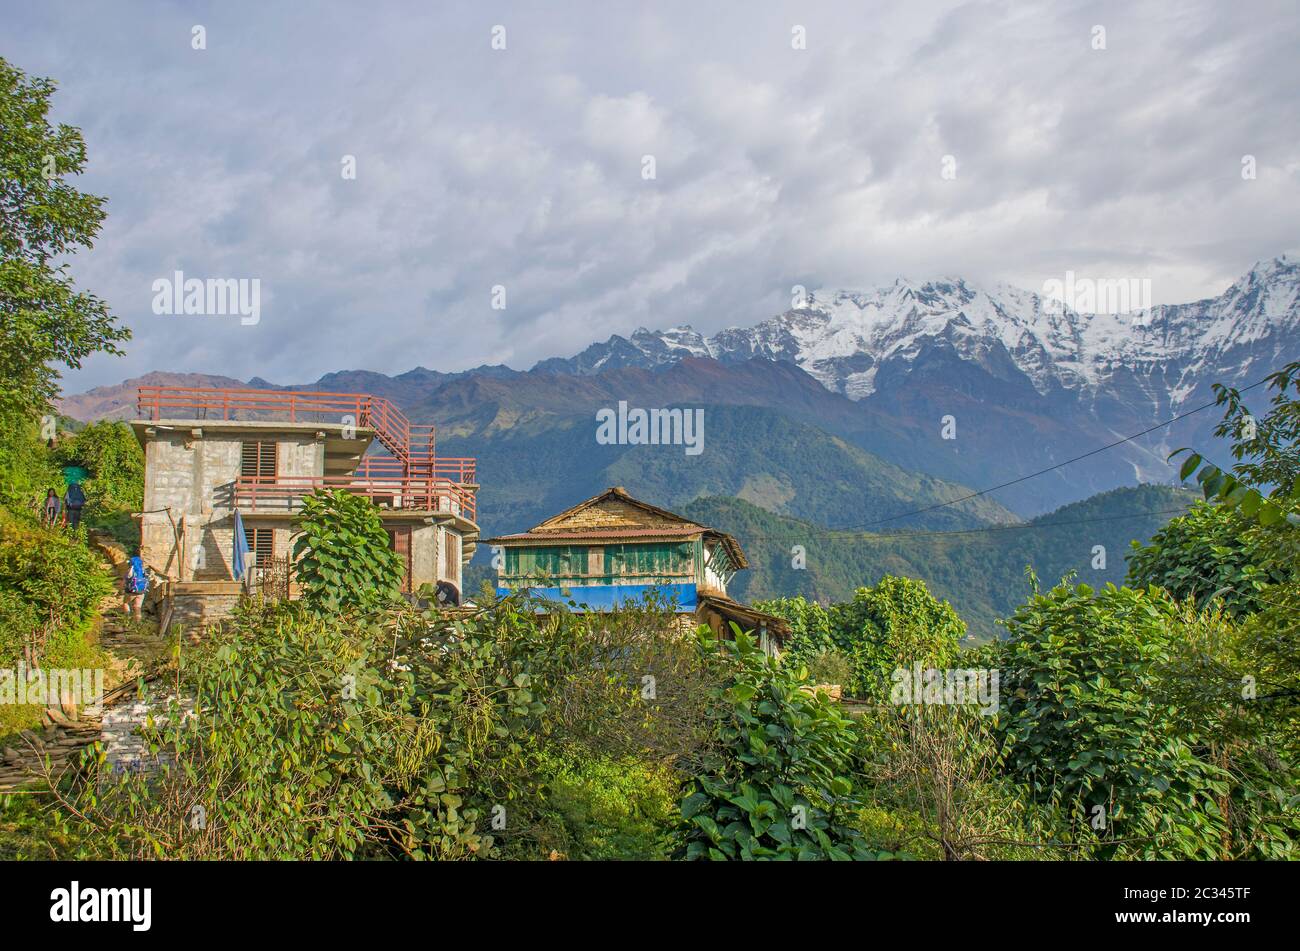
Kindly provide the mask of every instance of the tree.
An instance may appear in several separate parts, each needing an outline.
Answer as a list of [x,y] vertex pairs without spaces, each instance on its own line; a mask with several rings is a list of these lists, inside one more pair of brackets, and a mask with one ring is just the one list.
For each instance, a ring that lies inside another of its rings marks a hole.
[[1227,507],[1236,507],[1265,526],[1276,525],[1285,519],[1293,525],[1300,524],[1300,516],[1295,510],[1300,498],[1300,402],[1293,393],[1300,393],[1300,361],[1294,361],[1268,377],[1271,409],[1262,419],[1257,419],[1246,406],[1239,390],[1215,383],[1216,403],[1224,407],[1224,417],[1215,430],[1216,437],[1233,439],[1232,455],[1238,460],[1231,473],[1222,470],[1189,448],[1177,449],[1169,458],[1188,452],[1180,471],[1180,477],[1186,479],[1194,473],[1207,500],[1214,498]]
[[957,655],[959,642],[965,633],[965,624],[948,602],[936,599],[921,580],[886,576],[876,586],[857,588],[851,601],[834,604],[828,610],[799,596],[757,603],[758,608],[789,620],[793,631],[784,660],[788,666],[810,665],[831,651],[844,655],[852,666],[853,675],[844,686],[851,696],[888,701],[892,671],[918,662],[928,666],[944,667]]
[[55,84],[47,79],[32,79],[0,57],[0,379],[0,455],[12,482],[15,456],[24,455],[37,434],[35,418],[46,412],[57,393],[59,367],[78,368],[86,357],[95,352],[120,353],[116,344],[129,338],[129,330],[116,325],[103,300],[75,288],[67,270],[67,257],[92,245],[105,217],[103,198],[78,191],[68,180],[84,171],[87,151],[80,131],[70,125],[51,126],[47,119]]
[[1204,607],[1212,600],[1219,600],[1234,618],[1259,610],[1259,595],[1269,585],[1285,581],[1296,575],[1295,561],[1280,556],[1274,538],[1275,530],[1263,527],[1240,511],[1203,501],[1156,532],[1146,546],[1133,541],[1126,583],[1139,589],[1158,584],[1179,600],[1194,598],[1198,606]]
[[933,597],[923,581],[887,576],[873,587],[857,589],[851,602],[834,605],[830,613],[834,637],[840,649],[853,659],[855,675],[851,691],[852,695],[886,702],[889,696],[893,670],[919,663],[927,667],[946,668],[957,655],[959,642],[965,633],[965,624],[950,605]]
[[1194,756],[1195,730],[1169,688],[1184,619],[1177,604],[1158,588],[1141,591],[1109,585],[1098,593],[1086,585],[1071,586],[1064,582],[1045,594],[1035,594],[1007,623],[1011,638],[1000,648],[1002,710],[997,723],[1005,746],[1007,769],[1014,780],[1027,785],[1035,800],[1068,815],[1071,834],[1095,834],[1105,858],[1123,846],[1126,855],[1217,858],[1224,824],[1216,799],[1226,788],[1223,770]]

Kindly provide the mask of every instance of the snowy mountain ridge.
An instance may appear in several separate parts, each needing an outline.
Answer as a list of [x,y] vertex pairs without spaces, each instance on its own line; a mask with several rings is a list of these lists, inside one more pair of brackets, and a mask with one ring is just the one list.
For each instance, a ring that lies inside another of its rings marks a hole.
[[747,328],[729,327],[707,338],[687,325],[659,331],[640,328],[626,338],[616,335],[569,359],[544,360],[537,368],[584,375],[627,366],[656,367],[693,355],[729,362],[759,357],[794,362],[829,389],[859,401],[877,391],[882,370],[908,366],[933,347],[949,347],[960,357],[1002,375],[1020,371],[1041,395],[1064,389],[1085,400],[1128,377],[1161,378],[1153,399],[1161,408],[1177,406],[1209,374],[1262,374],[1288,352],[1293,360],[1300,345],[1300,264],[1280,257],[1259,263],[1218,297],[1183,304],[1154,306],[1127,313],[1082,314],[1054,299],[1003,283],[983,288],[957,277],[917,283],[900,278],[892,284],[864,291],[815,290],[799,306]]

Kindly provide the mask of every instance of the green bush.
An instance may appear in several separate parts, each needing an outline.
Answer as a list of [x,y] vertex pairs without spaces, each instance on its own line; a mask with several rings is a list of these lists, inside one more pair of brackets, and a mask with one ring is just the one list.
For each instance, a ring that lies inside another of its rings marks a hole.
[[366,611],[388,604],[398,598],[403,570],[400,557],[392,550],[377,508],[368,498],[326,488],[305,498],[300,527],[301,534],[294,546],[295,574],[302,587],[302,600],[312,609],[328,613],[351,610]]
[[[87,636],[95,619],[100,601],[113,591],[113,583],[102,558],[68,533],[40,525],[33,519],[0,509],[0,667],[12,668],[29,650],[41,665],[50,668],[99,668],[106,667],[102,652],[88,642]],[[0,737],[37,723],[41,712],[32,706],[4,706],[0,708]]]
[[852,725],[823,692],[806,692],[790,668],[763,654],[753,639],[733,625],[734,641],[703,641],[703,650],[715,651],[726,678],[715,690],[711,716],[717,744],[713,758],[687,784],[681,807],[683,823],[678,854],[688,859],[730,860],[757,859],[844,860],[870,858],[859,832],[847,822],[858,808],[848,770],[856,742]]
[[789,620],[793,629],[783,660],[792,667],[810,666],[818,656],[834,650],[848,659],[853,673],[841,681],[849,696],[880,701],[887,701],[893,670],[919,662],[927,666],[944,667],[957,655],[959,642],[965,633],[965,624],[949,604],[935,599],[921,580],[885,576],[876,586],[858,588],[851,602],[836,603],[827,610],[800,597],[758,603],[759,608]]
[[806,664],[810,681],[815,684],[845,685],[853,682],[854,672],[852,660],[842,652],[833,648],[821,651],[811,657]]
[[[667,803],[678,781],[665,748],[689,757],[698,727],[691,667],[674,658],[699,655],[676,634],[671,619],[649,607],[596,616],[558,612],[539,617],[536,603],[507,598],[456,618],[403,606],[372,614],[322,614],[297,603],[246,602],[229,622],[186,653],[179,694],[193,700],[193,715],[166,703],[148,736],[155,752],[166,755],[157,774],[96,782],[93,769],[74,789],[62,791],[63,834],[90,840],[85,853],[103,856],[266,859],[395,857],[417,859],[545,857],[550,851],[592,857],[663,855]],[[652,676],[658,691],[645,692],[645,676]],[[190,826],[197,806],[203,828]]]
[[1268,529],[1237,510],[1199,501],[1187,514],[1173,519],[1144,546],[1134,542],[1129,560],[1128,585],[1139,588],[1158,585],[1180,601],[1193,597],[1200,608],[1216,597],[1233,617],[1240,617],[1260,609],[1257,597],[1266,586],[1296,577],[1295,562],[1279,553],[1274,536],[1291,528]]
[[143,508],[144,456],[138,441],[128,425],[119,421],[97,421],[60,440],[52,455],[57,466],[82,466],[90,474],[81,484],[86,497],[83,521],[88,526],[103,529],[125,545],[138,543],[138,527],[131,515]]
[[1124,854],[1182,858],[1213,857],[1225,828],[1214,797],[1227,788],[1221,770],[1195,756],[1195,728],[1170,693],[1169,673],[1178,651],[1182,616],[1177,604],[1158,588],[1142,591],[1108,586],[1100,592],[1063,583],[1047,593],[1035,595],[1007,622],[1011,637],[1001,648],[1003,714],[999,718],[1008,771],[1039,802],[1061,808],[1075,834],[1096,833],[1102,857],[1122,849]]
[[671,852],[681,781],[668,766],[635,757],[594,756],[580,747],[540,752],[538,769],[543,802],[527,840],[527,849],[509,848],[506,855],[521,858],[562,858],[573,860],[664,860]]

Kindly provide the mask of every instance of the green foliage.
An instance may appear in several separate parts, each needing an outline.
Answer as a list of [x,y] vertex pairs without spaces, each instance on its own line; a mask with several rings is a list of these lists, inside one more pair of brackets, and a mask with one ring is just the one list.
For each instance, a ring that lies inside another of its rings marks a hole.
[[1185,515],[1176,518],[1155,534],[1147,545],[1134,544],[1129,560],[1128,583],[1136,587],[1161,586],[1179,600],[1192,598],[1202,607],[1216,597],[1234,617],[1257,611],[1256,595],[1267,586],[1295,576],[1296,563],[1280,557],[1272,533],[1241,512],[1201,501]]
[[1216,403],[1224,408],[1224,417],[1214,432],[1217,437],[1233,439],[1232,454],[1239,462],[1227,473],[1189,448],[1177,449],[1169,458],[1188,453],[1181,464],[1180,477],[1185,480],[1194,473],[1206,499],[1212,499],[1229,508],[1235,508],[1263,526],[1274,526],[1286,521],[1293,526],[1300,525],[1300,514],[1296,511],[1300,498],[1300,402],[1290,390],[1300,394],[1300,360],[1287,365],[1267,378],[1271,391],[1270,409],[1261,420],[1251,413],[1237,389],[1215,383]]
[[1122,847],[1126,854],[1168,857],[1213,857],[1224,830],[1214,796],[1227,788],[1223,771],[1193,755],[1199,738],[1168,690],[1168,672],[1179,647],[1181,611],[1159,588],[1140,591],[1107,586],[1102,592],[1063,583],[1045,594],[1033,596],[1008,622],[1011,637],[1001,648],[1003,715],[999,718],[1010,776],[1026,785],[1037,802],[1060,808],[1075,835],[1095,831],[1104,856]]
[[765,655],[751,638],[733,625],[735,641],[704,641],[704,650],[720,650],[720,659],[731,676],[715,689],[711,716],[719,746],[710,763],[689,782],[680,808],[684,823],[681,853],[687,859],[731,860],[764,858],[845,860],[868,857],[859,833],[844,820],[856,809],[848,768],[855,742],[851,724],[824,693],[807,693],[791,670]]
[[11,412],[6,414],[0,409],[0,505],[14,511],[35,512],[50,487],[62,492],[63,481],[50,453],[40,438],[40,426],[38,417],[30,413]]
[[[552,852],[577,857],[662,856],[680,774],[670,764],[692,762],[707,696],[693,672],[703,670],[698,653],[662,612],[648,605],[609,616],[556,613],[539,617],[536,603],[504,598],[473,613],[417,612],[406,605],[372,615],[315,613],[300,604],[247,601],[233,619],[188,651],[176,692],[187,701],[159,704],[157,722],[145,732],[160,759],[156,773],[109,778],[92,767],[71,788],[51,790],[62,804],[52,834],[77,839],[88,856],[262,859],[347,858],[545,858]],[[644,671],[651,671],[658,692],[645,693]]]
[[[1171,662],[1162,672],[1164,697],[1179,711],[1178,717],[1197,757],[1220,770],[1224,781],[1213,789],[1217,811],[1227,826],[1218,843],[1218,857],[1225,859],[1255,858],[1282,859],[1300,855],[1300,771],[1297,745],[1296,696],[1283,684],[1296,682],[1295,604],[1279,600],[1276,609],[1292,608],[1283,628],[1273,623],[1281,619],[1262,612],[1239,624],[1217,610],[1196,611],[1189,603],[1183,607]],[[1269,591],[1285,600],[1287,587]]]
[[301,533],[294,546],[295,570],[303,591],[303,601],[312,609],[327,613],[351,610],[368,610],[389,603],[398,597],[403,570],[400,558],[391,548],[377,508],[368,498],[325,488],[305,498],[300,525]]
[[[104,667],[102,656],[86,640],[101,599],[112,592],[113,586],[103,559],[70,534],[43,526],[31,519],[0,509],[0,667],[11,668],[21,659],[54,668]],[[39,717],[39,711],[29,707],[0,706],[0,737],[33,724]]]
[[54,453],[55,463],[61,467],[80,466],[88,470],[90,476],[81,483],[89,505],[107,510],[139,511],[143,503],[144,456],[138,441],[128,425],[119,421],[103,420],[91,423],[58,443]]
[[669,767],[635,757],[591,756],[587,750],[577,747],[540,754],[539,775],[545,803],[528,849],[517,854],[517,858],[560,857],[570,860],[664,860],[672,849],[672,829],[676,820],[680,781]]
[[790,623],[791,632],[785,645],[783,661],[791,665],[803,664],[810,667],[816,657],[829,651],[838,651],[840,644],[832,630],[830,615],[821,605],[806,599],[801,595],[754,602],[756,609],[784,619]]
[[806,664],[810,681],[815,684],[843,685],[852,682],[854,675],[853,661],[849,656],[838,650],[831,648],[820,651],[809,658]]
[[47,119],[55,86],[47,79],[29,79],[23,72],[0,58],[0,165],[5,183],[0,202],[0,376],[6,383],[0,394],[0,419],[7,423],[45,411],[57,393],[58,365],[77,368],[85,357],[96,352],[117,353],[116,343],[129,338],[129,331],[115,325],[103,300],[73,287],[66,258],[81,248],[90,247],[105,217],[103,198],[79,192],[68,180],[84,170],[87,151],[80,131],[68,125],[51,126]]
[[484,818],[492,803],[509,801],[508,778],[522,760],[522,743],[541,708],[529,691],[529,680],[479,627],[433,629],[414,615],[407,620],[438,642],[433,649],[410,653],[412,628],[394,635],[381,626],[307,612],[297,605],[249,603],[226,629],[215,631],[201,648],[188,652],[181,693],[194,698],[192,716],[174,700],[146,733],[155,754],[166,754],[154,776],[127,775],[83,784],[65,798],[74,828],[90,824],[96,852],[107,856],[252,859],[314,859],[396,856],[451,859],[491,854],[494,845]]
[[966,626],[950,605],[933,598],[923,582],[908,578],[884,577],[874,587],[857,589],[850,602],[835,604],[826,610],[799,597],[757,603],[757,608],[790,620],[793,629],[785,659],[789,666],[808,665],[828,651],[834,651],[848,660],[852,674],[842,683],[849,695],[881,702],[888,700],[892,671],[921,661],[925,666],[945,667],[956,654]]
[[914,579],[886,577],[873,587],[857,589],[851,602],[835,605],[831,610],[832,630],[841,649],[852,658],[855,676],[852,685],[852,695],[883,701],[889,696],[892,674],[895,669],[919,663],[926,667],[947,667],[957,655],[959,642],[965,633],[965,624],[949,604],[934,599],[923,582]]
[[1061,857],[1067,853],[1052,841],[1053,825],[1051,813],[1038,807],[1022,788],[1005,776],[1003,753],[998,742],[995,718],[972,706],[921,704],[891,706],[880,704],[860,719],[863,804],[857,822],[871,848],[897,853],[900,857],[940,860],[1017,860]]

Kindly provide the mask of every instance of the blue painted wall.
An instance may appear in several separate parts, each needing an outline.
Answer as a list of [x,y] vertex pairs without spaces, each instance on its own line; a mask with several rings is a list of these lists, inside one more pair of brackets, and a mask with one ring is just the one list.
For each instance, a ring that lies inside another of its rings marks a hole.
[[[610,610],[630,602],[642,602],[647,592],[654,592],[661,598],[673,600],[679,611],[692,612],[697,608],[697,586],[693,583],[655,585],[646,584],[576,586],[567,588],[551,587],[535,587],[528,589],[532,595],[568,606],[571,600],[578,605],[569,609],[581,612],[585,608],[592,610]],[[497,587],[497,595],[504,596],[512,593],[510,589]]]

